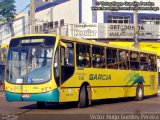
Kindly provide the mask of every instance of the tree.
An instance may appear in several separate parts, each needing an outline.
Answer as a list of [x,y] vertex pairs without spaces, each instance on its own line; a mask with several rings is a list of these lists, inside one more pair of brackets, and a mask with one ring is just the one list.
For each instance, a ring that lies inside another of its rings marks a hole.
[[16,6],[14,5],[15,1],[16,0],[1,0],[0,3],[0,14],[3,20],[7,22],[9,26],[11,32],[11,36],[12,36],[16,35],[14,34],[13,21],[15,17],[16,13]]

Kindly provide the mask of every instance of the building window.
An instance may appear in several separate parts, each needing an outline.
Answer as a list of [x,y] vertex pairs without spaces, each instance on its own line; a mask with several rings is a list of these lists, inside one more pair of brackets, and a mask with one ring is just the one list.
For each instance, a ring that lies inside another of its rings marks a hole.
[[5,26],[4,24],[4,29],[6,33],[6,34],[10,34],[11,32],[10,28],[8,24],[6,24]]
[[39,27],[39,31],[42,32],[43,28],[43,26],[41,24]]
[[130,23],[130,17],[128,16],[108,16],[108,23]]
[[64,19],[63,19],[61,20],[60,21],[60,26],[64,26]]
[[58,21],[54,22],[55,29],[56,28],[58,28]]
[[37,34],[38,30],[38,26],[35,26],[35,31]]
[[48,31],[48,24],[47,23],[43,23],[43,31]]
[[49,29],[53,29],[53,21],[48,23]]
[[142,24],[160,24],[160,18],[142,18],[140,22]]

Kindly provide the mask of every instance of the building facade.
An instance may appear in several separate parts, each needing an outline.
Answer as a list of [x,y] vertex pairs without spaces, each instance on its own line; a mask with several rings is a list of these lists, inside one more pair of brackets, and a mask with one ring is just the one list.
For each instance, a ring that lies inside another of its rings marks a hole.
[[24,35],[29,33],[29,28],[28,15],[26,14],[19,14],[14,20],[12,24],[13,24],[13,31],[11,31],[9,24],[6,22],[2,23],[0,26],[0,44],[9,44],[10,40],[12,36],[12,33],[10,32],[13,32],[15,36]]
[[[116,40],[122,38],[120,39],[132,40],[134,35],[133,33],[134,29],[133,25],[134,21],[134,15],[133,10],[122,11],[100,10],[94,10],[94,8],[101,7],[101,8],[110,7],[113,2],[112,0],[103,0],[105,1],[95,0],[54,0],[54,1],[39,7],[36,10],[36,27],[35,29],[37,33],[42,32],[48,31],[53,32],[57,32],[66,35],[76,37],[90,38],[99,39],[105,39]],[[143,4],[145,4],[144,6],[149,8],[150,7],[154,9],[152,10],[144,10],[138,11],[138,17],[139,31],[138,29],[139,34],[139,38],[142,40],[149,40],[153,39],[155,41],[159,40],[160,36],[160,31],[159,27],[160,23],[160,11],[158,6],[160,6],[160,1],[150,0],[150,4],[147,0],[143,0]],[[118,4],[127,2],[124,0],[120,0],[116,3]],[[125,7],[133,2],[128,0]]]

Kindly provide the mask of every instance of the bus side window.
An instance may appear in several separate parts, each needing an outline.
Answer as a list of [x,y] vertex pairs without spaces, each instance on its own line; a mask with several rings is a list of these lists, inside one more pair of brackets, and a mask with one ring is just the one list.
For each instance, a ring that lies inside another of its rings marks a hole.
[[93,46],[92,49],[92,64],[94,68],[105,68],[106,64],[105,66],[105,48],[96,46]]
[[64,43],[68,46],[65,48],[66,47],[61,47],[61,65],[69,66],[73,66],[74,64],[74,59],[73,54],[74,56],[74,52],[73,49],[74,51],[73,44],[74,43],[70,43],[66,42]]
[[106,56],[107,60],[107,68],[112,69],[118,69],[118,62],[117,53],[117,49],[112,48],[107,48],[106,51],[107,58]]
[[133,70],[139,70],[139,53],[137,52],[130,52],[130,69]]
[[90,67],[91,65],[90,49],[90,46],[85,44],[78,44],[76,45],[77,57],[77,66],[80,67]]
[[129,69],[129,51],[123,50],[119,50],[119,69],[126,69],[124,70]]
[[149,55],[149,61],[150,71],[157,71],[157,63],[156,56],[154,55]]
[[148,64],[149,60],[148,54],[144,53],[140,53],[140,70],[144,71],[148,71],[149,69],[149,62]]

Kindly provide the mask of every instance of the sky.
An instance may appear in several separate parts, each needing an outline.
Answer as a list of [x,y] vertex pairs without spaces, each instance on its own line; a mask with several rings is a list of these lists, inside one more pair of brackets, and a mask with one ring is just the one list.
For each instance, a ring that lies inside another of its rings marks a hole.
[[[15,0],[16,4],[15,2],[17,13],[18,13],[26,7],[30,2],[30,0]],[[28,10],[23,11],[26,13],[28,12],[29,8],[26,9]]]

